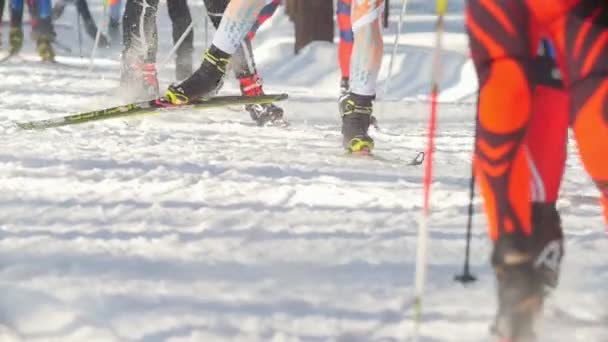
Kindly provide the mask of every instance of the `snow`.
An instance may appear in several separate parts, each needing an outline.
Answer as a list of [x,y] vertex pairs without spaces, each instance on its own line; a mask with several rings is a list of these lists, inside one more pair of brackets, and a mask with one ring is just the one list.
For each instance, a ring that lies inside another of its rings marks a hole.
[[[32,46],[27,44],[24,60],[0,64],[0,133],[3,141],[0,157],[0,341],[403,341],[411,336],[416,234],[422,201],[422,167],[342,157],[336,100],[338,80],[335,46],[318,42],[293,57],[292,29],[281,12],[258,35],[256,54],[268,91],[291,93],[291,100],[284,102],[291,128],[257,128],[240,108],[172,112],[168,114],[31,132],[17,130],[11,122],[59,116],[121,103],[114,91],[119,79],[118,46],[99,53],[93,73],[88,71],[88,60],[66,55],[58,60],[78,68],[36,64]],[[475,74],[467,57],[461,1],[450,1],[432,200],[429,254],[429,278],[424,307],[421,341],[487,341],[495,306],[494,283],[488,259],[490,251],[479,197],[475,201],[472,268],[479,281],[465,288],[451,279],[462,270],[474,112]],[[568,240],[560,287],[547,306],[543,341],[608,341],[607,315],[608,247],[594,187],[579,162],[573,143],[560,205]],[[398,53],[389,94],[383,94],[376,110],[382,130],[373,132],[380,157],[408,159],[425,148],[433,16],[429,0],[412,1]],[[170,48],[167,10],[160,8],[161,36],[160,61]],[[66,24],[58,28],[61,40],[78,50],[75,30]],[[385,35],[388,60],[400,3],[393,3],[392,30]],[[204,48],[200,16],[197,23],[197,54]],[[162,88],[172,81],[172,66],[161,72]],[[70,6],[60,21],[69,25],[74,13]],[[230,81],[223,92],[236,93],[237,84]],[[382,90],[387,72],[385,64],[379,85]],[[92,3],[94,13],[101,13],[101,5]],[[192,9],[201,11],[201,3],[195,2]],[[91,44],[85,37],[85,52]]]

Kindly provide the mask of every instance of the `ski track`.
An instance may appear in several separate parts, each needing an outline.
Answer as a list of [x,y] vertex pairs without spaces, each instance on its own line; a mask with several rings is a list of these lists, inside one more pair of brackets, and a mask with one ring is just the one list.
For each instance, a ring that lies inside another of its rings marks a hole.
[[[42,131],[18,131],[11,122],[45,118],[117,104],[122,100],[111,92],[118,80],[118,64],[108,62],[97,65],[94,83],[83,61],[67,57],[63,61],[83,69],[14,62],[0,63],[0,131],[3,143],[0,158],[0,341],[405,341],[412,335],[413,283],[418,221],[421,209],[423,167],[343,157],[341,150],[337,106],[330,90],[318,99],[314,89],[305,90],[299,77],[286,92],[300,94],[283,103],[291,123],[290,128],[256,127],[239,108],[204,111],[179,111],[134,119],[115,120]],[[475,106],[441,105],[435,162],[429,254],[430,265],[421,341],[489,341],[488,326],[495,312],[494,280],[489,265],[490,249],[479,197],[475,201],[472,267],[479,280],[465,288],[451,280],[462,268]],[[548,304],[543,341],[608,341],[606,317],[607,246],[595,190],[577,159],[574,144],[559,204],[567,232],[567,249],[561,285]],[[376,107],[382,130],[374,132],[378,156],[408,160],[425,148],[428,104],[420,102],[384,101]],[[428,9],[424,1],[413,1],[414,12]],[[268,82],[269,91],[284,91],[280,82]],[[164,84],[170,82],[171,70],[161,73]],[[228,83],[225,92],[235,92],[237,86]],[[462,57],[453,56],[453,64],[462,64]],[[429,23],[415,16],[413,22]],[[326,47],[317,46],[322,57]],[[410,52],[421,55],[421,47]]]

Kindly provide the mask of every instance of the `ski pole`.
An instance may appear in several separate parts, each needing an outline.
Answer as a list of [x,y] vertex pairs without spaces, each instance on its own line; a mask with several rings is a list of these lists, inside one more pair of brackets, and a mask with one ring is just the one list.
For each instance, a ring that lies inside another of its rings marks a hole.
[[469,194],[468,219],[467,223],[465,249],[465,257],[463,269],[463,273],[454,277],[455,281],[460,282],[465,285],[468,283],[473,282],[477,280],[475,276],[471,274],[470,269],[470,251],[472,232],[472,224],[474,208],[475,184],[475,178],[474,167],[472,166],[470,181]]
[[209,27],[208,29],[209,23],[209,15],[207,12],[204,17],[204,38],[205,36],[204,43],[205,48],[206,50],[209,46],[208,42],[209,38],[208,36],[209,32]]
[[390,89],[389,87],[392,76],[393,66],[398,44],[400,37],[403,22],[407,9],[408,0],[402,0],[402,7],[399,19],[397,31],[395,38],[391,55],[389,62],[387,79],[385,80],[384,95],[386,98]]
[[79,14],[77,10],[76,12],[77,20],[77,27],[78,25],[77,31],[79,50],[79,54],[81,59],[83,58],[82,45],[82,35],[80,17],[80,12]]
[[103,3],[103,17],[102,24],[97,31],[93,47],[90,58],[90,61],[89,72],[93,70],[94,64],[94,59],[99,42],[101,35],[101,28],[103,28],[107,26],[108,8],[108,0],[104,0]]
[[158,68],[159,71],[163,69],[166,65],[172,56],[174,55],[188,35],[192,30],[194,25],[194,20],[192,20],[188,27],[186,29],[182,34],[169,53],[165,57],[161,62]]
[[432,178],[433,156],[435,144],[434,138],[436,129],[439,85],[441,78],[442,46],[442,38],[444,27],[444,16],[447,10],[447,0],[436,0],[437,19],[433,63],[433,67],[431,91],[431,111],[429,121],[427,153],[424,178],[424,199],[418,234],[415,276],[414,321],[413,337],[414,341],[418,341],[419,332],[422,314],[422,306],[425,287],[427,267],[428,222],[430,211],[430,190]]
[[[393,44],[393,48],[391,54],[389,62],[388,70],[388,74],[384,85],[382,97],[382,101],[379,102],[379,106],[378,113],[381,116],[384,111],[385,102],[388,97],[389,87],[392,77],[393,66],[401,31],[404,18],[407,10],[407,6],[408,0],[402,0],[402,6],[397,29],[397,33]],[[381,128],[378,124],[375,117],[372,115],[372,124],[376,130],[380,130]],[[385,14],[388,9],[389,8],[385,8]],[[388,7],[388,1],[386,4]]]

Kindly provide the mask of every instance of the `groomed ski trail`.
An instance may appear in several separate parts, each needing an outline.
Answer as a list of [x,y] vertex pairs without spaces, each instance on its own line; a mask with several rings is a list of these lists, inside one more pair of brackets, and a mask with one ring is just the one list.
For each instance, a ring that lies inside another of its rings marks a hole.
[[[291,55],[291,30],[260,31],[260,42],[268,41],[259,58],[262,71],[269,74],[266,92],[290,92],[290,100],[284,103],[290,128],[257,127],[242,110],[183,111],[141,119],[109,121],[35,132],[17,131],[12,122],[40,119],[122,104],[111,91],[119,82],[118,64],[110,58],[96,61],[94,78],[84,69],[29,63],[0,63],[0,135],[3,141],[0,157],[0,333],[3,341],[115,341],[119,342],[282,341],[403,341],[410,335],[416,231],[422,199],[422,169],[379,161],[344,158],[340,145],[340,127],[336,101],[338,79],[327,77],[323,86],[312,88],[304,79],[284,88],[282,77],[294,70],[315,70],[315,55],[324,60],[332,46],[317,45],[288,61],[273,74],[275,46],[289,47],[275,58]],[[495,289],[488,259],[490,252],[479,198],[474,219],[472,269],[479,281],[466,289],[452,281],[454,274],[461,272],[470,170],[474,106],[440,106],[430,231],[428,288],[421,332],[421,341],[489,341],[488,328],[495,311]],[[573,145],[559,205],[564,217],[567,243],[561,281],[545,320],[547,342],[608,341],[606,326],[578,322],[606,316],[608,269],[608,245],[598,207],[596,190],[584,173]],[[373,131],[378,155],[408,159],[425,149],[428,103],[416,103],[415,89],[407,92],[408,103],[391,101],[381,105],[380,132]],[[399,65],[408,81],[424,70],[425,48],[416,47],[412,66],[405,58]],[[406,28],[432,28],[432,21],[420,16],[430,5],[429,1],[412,1],[413,16]],[[59,58],[62,63],[87,66],[88,60]],[[451,30],[463,25],[459,15],[450,17]],[[169,83],[172,69],[162,72],[161,88]],[[447,54],[453,67],[467,57]],[[228,82],[224,94],[237,94],[237,85]],[[428,41],[422,29],[409,38]],[[554,314],[553,306],[568,312],[567,319]],[[426,81],[415,82],[426,90]]]

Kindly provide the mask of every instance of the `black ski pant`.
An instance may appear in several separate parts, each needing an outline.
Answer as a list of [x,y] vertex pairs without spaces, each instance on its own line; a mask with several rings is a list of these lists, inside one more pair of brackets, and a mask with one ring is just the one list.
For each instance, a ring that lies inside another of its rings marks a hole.
[[[125,10],[123,16],[123,40],[124,48],[123,53],[128,57],[142,60],[147,63],[155,63],[156,59],[158,40],[158,35],[156,19],[159,0],[127,0]],[[172,21],[173,27],[173,41],[175,45],[192,21],[191,15],[187,4],[187,0],[169,0],[167,3],[169,15]],[[193,51],[193,30],[187,36],[176,52],[178,60],[183,55],[191,55]]]

